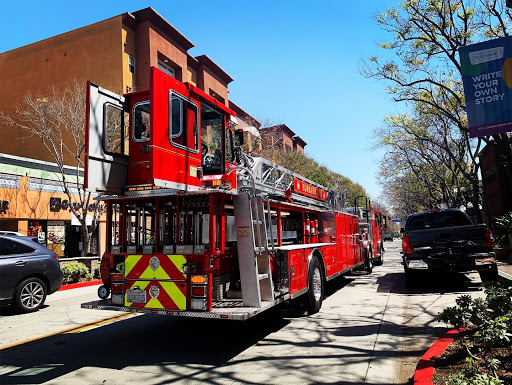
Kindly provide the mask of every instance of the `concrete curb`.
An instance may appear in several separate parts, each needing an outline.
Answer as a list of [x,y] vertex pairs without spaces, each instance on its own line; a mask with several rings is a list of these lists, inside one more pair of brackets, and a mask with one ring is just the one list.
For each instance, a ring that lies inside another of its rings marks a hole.
[[512,280],[512,275],[509,274],[502,271],[498,268],[498,272],[499,276],[508,280]]
[[441,355],[456,337],[458,333],[457,329],[452,329],[443,334],[441,338],[436,341],[427,351],[422,357],[418,363],[416,369],[414,376],[414,385],[431,385],[433,384],[432,380],[434,375],[436,359]]
[[95,281],[91,281],[79,283],[64,285],[57,291],[62,291],[72,289],[91,286],[102,284],[102,281],[100,280],[93,280]]

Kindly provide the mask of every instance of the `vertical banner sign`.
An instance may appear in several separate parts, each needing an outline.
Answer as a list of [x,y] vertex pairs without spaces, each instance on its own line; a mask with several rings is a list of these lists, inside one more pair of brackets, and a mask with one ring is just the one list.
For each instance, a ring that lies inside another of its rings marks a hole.
[[505,132],[512,131],[512,37],[505,37],[459,48],[459,53],[468,118],[470,137],[488,136]]

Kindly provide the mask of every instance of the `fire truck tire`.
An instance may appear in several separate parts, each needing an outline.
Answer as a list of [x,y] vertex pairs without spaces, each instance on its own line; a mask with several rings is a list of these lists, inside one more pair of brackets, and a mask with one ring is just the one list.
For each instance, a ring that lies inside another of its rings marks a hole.
[[374,264],[375,266],[379,266],[383,265],[383,261],[384,249],[382,245],[379,248],[378,253],[378,257],[375,259]]
[[307,304],[307,312],[309,316],[316,313],[321,309],[324,293],[324,280],[321,266],[316,256],[313,256],[308,270],[308,281]]
[[365,271],[369,274],[371,274],[373,270],[373,256],[371,250],[369,253],[365,253],[364,267]]

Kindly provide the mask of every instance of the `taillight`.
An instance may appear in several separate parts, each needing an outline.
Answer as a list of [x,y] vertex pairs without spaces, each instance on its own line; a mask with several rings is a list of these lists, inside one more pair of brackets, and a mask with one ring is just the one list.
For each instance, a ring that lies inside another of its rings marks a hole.
[[402,245],[403,253],[406,254],[411,254],[411,250],[410,241],[408,236],[404,236],[402,241]]
[[192,296],[197,297],[206,297],[206,287],[204,286],[192,286],[191,291]]
[[489,247],[492,247],[494,243],[494,239],[491,230],[488,228],[487,227],[485,231],[486,241],[487,243],[485,244]]
[[57,254],[52,254],[51,257],[57,259],[57,260],[61,257]]

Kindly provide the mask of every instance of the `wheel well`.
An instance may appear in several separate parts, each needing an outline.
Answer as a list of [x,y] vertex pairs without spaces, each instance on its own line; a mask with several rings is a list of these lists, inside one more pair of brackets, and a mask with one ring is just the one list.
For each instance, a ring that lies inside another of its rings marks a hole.
[[39,274],[35,273],[36,274],[32,274],[25,276],[18,281],[15,287],[16,287],[23,281],[29,278],[37,278],[41,280],[45,285],[46,289],[46,292],[49,293],[51,288],[49,279],[43,274]]
[[320,250],[316,249],[314,249],[312,253],[310,255],[308,263],[308,274],[309,272],[309,266],[313,257],[317,257],[317,259],[319,262],[321,268],[322,278],[324,281],[325,283],[326,275],[326,271],[324,261],[324,259]]

